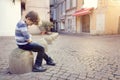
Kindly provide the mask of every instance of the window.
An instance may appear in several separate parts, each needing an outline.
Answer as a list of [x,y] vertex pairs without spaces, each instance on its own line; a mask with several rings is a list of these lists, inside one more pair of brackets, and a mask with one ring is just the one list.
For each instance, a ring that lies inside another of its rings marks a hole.
[[70,0],[70,7],[71,9],[73,5],[72,1],[74,1],[75,0]]
[[70,19],[68,19],[68,30],[70,31],[72,28],[72,20]]
[[66,10],[69,9],[70,9],[70,0],[66,0]]
[[21,9],[24,10],[26,9],[25,4],[25,2],[21,2]]
[[77,7],[77,1],[76,0],[72,0],[72,4],[73,2],[72,7]]
[[24,11],[26,10],[26,2],[23,0],[21,2],[21,15],[24,15]]

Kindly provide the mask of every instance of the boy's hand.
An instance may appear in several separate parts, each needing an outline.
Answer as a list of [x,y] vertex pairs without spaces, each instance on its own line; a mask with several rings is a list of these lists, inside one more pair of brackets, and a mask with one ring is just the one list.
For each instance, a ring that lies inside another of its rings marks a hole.
[[27,40],[28,43],[32,42],[32,40]]

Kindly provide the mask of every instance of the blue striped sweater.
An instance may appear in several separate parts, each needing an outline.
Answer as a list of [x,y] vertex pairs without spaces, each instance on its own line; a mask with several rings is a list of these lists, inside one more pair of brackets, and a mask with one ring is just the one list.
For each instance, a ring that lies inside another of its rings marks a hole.
[[28,28],[26,23],[23,21],[19,21],[16,26],[15,33],[15,37],[17,45],[24,45],[28,44],[27,40],[31,39],[31,36],[29,32],[28,33]]

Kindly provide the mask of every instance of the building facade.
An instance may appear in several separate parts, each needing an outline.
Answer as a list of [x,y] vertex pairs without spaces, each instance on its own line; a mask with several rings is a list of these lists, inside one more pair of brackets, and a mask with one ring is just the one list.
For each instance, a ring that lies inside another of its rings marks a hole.
[[106,17],[105,24],[105,33],[108,34],[120,34],[120,13],[119,15],[120,11],[120,8],[119,10],[120,6],[120,0],[111,0],[109,1],[107,0],[106,5],[108,5],[105,16]]
[[[77,6],[76,10],[73,15],[74,16],[76,17],[76,25],[77,31],[75,32],[80,33],[85,33],[92,34],[96,34],[96,32],[103,33],[104,22],[103,19],[104,21],[103,17],[105,16],[101,15],[98,15],[97,20],[96,17],[97,16],[96,12],[99,7],[98,6],[98,0],[94,0],[95,1],[89,0],[77,0]],[[101,17],[103,20],[100,20]],[[100,1],[102,0],[99,0]]]
[[51,0],[50,9],[51,7],[50,11],[51,9],[50,14],[51,12],[51,18],[50,19],[54,24],[54,31],[57,31],[64,30],[65,24],[64,25],[65,21],[65,0]]
[[0,32],[0,36],[14,36],[16,23],[20,20],[21,16],[21,6],[20,8],[21,4],[20,6],[21,1],[19,0],[14,0],[16,1],[12,0],[1,0],[0,3],[0,11],[1,9],[0,14],[0,19],[1,17],[0,22],[0,29],[1,27]]
[[94,9],[88,13],[84,15],[78,13],[78,15],[76,15],[77,23],[77,31],[78,33],[85,32],[83,33],[98,34],[120,34],[120,22],[119,18],[120,14],[119,15],[120,10],[118,9],[120,6],[120,1],[118,0],[95,0],[90,2],[95,2],[91,5],[89,5],[90,1],[89,3],[90,0],[78,0],[78,5],[80,5],[82,6],[78,6],[77,9],[77,10],[92,8]]
[[56,31],[60,31],[71,32],[76,32],[76,27],[75,29],[76,24],[76,20],[74,16],[71,15],[75,12],[76,8],[76,1],[78,0],[51,0],[51,18],[54,23],[55,27],[54,25]]
[[120,9],[119,10],[120,5],[120,1],[118,0],[60,0],[62,1],[57,0],[53,0],[52,8],[54,11],[52,15],[54,16],[54,18],[53,22],[55,22],[55,27],[56,27],[58,31],[62,31],[74,33],[86,33],[95,35],[98,34],[120,34],[120,13],[119,15]]
[[26,12],[28,12],[32,10],[38,12],[39,16],[41,21],[49,21],[50,19],[50,0],[26,0]]
[[[0,3],[0,10],[1,8],[0,15],[1,18],[0,23],[1,27],[0,32],[0,36],[14,36],[16,23],[17,23],[22,17],[23,19],[26,14],[28,12],[32,10],[36,11],[36,13],[37,11],[40,17],[40,21],[42,22],[43,21],[50,21],[50,0],[1,0]],[[31,27],[29,28],[30,32],[34,34],[35,32],[35,34],[38,33],[36,34],[40,33],[40,31],[38,27],[36,25],[35,27]]]
[[[24,3],[23,4],[25,3],[25,11],[23,6],[22,15],[23,19],[26,14],[27,13],[30,11],[34,11],[37,12],[40,18],[40,23],[41,25],[42,21],[50,21],[50,0],[23,0]],[[31,25],[33,26],[28,28],[28,29],[31,34],[40,34],[41,31],[40,30],[39,26],[33,25]]]
[[68,32],[76,33],[76,17],[71,15],[76,11],[77,4],[76,1],[78,0],[66,0],[66,14],[65,12],[66,20],[65,21],[66,25],[65,23],[66,28],[65,26],[65,31]]

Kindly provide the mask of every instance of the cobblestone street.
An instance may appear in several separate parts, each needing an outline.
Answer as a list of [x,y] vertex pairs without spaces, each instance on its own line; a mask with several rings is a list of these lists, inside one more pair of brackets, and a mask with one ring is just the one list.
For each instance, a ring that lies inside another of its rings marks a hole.
[[[54,59],[57,64],[56,66],[51,66],[45,65],[45,62],[43,62],[43,66],[47,67],[49,69],[45,72],[37,72],[39,73],[32,72],[18,75],[14,74],[9,74],[8,71],[9,70],[8,66],[9,62],[8,59],[9,55],[13,49],[17,47],[15,43],[14,37],[0,37],[0,55],[1,53],[0,60],[0,80],[120,80],[120,35],[114,35],[98,36],[80,35],[71,35],[59,34],[58,38],[52,42],[52,44],[48,46],[48,54]],[[38,42],[39,42],[40,36],[33,36],[33,39]]]

